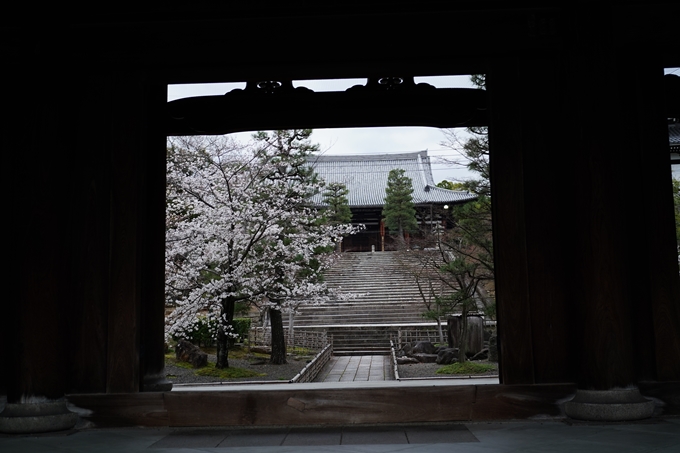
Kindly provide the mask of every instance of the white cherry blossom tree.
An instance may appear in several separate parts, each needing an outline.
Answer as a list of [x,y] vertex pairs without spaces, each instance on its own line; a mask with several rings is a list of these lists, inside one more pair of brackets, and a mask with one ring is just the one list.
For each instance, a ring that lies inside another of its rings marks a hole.
[[[315,208],[309,205],[309,197],[323,188],[323,182],[316,179],[305,165],[306,157],[316,148],[309,143],[310,129],[255,134],[255,144],[245,148],[224,137],[200,137],[172,139],[169,147],[166,255],[166,294],[176,309],[166,318],[166,335],[175,335],[187,329],[202,311],[216,321],[217,368],[228,367],[228,341],[234,334],[232,325],[236,301],[257,302],[269,309],[272,322],[272,363],[285,363],[285,357],[281,313],[293,309],[301,300],[323,302],[329,292],[319,277],[328,262],[323,252],[333,249],[336,240],[357,230],[350,225],[331,225],[320,222]],[[274,337],[280,326],[281,336],[279,343]]]

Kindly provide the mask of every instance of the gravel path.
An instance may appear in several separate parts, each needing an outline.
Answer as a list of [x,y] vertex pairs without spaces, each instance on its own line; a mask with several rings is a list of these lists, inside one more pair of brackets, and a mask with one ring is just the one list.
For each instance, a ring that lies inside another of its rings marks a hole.
[[[411,364],[397,365],[399,376],[401,378],[416,378],[439,377],[444,377],[447,375],[440,375],[436,374],[436,371],[443,366],[435,363],[419,363],[417,364]],[[498,374],[497,367],[497,363],[495,365],[496,369],[493,371],[475,376],[492,376]],[[487,364],[491,362],[483,362]]]
[[[253,377],[224,380],[220,378],[207,376],[198,376],[194,374],[194,370],[176,366],[166,361],[166,372],[169,380],[175,384],[209,383],[218,382],[257,381],[266,381],[289,380],[296,376],[305,366],[310,358],[304,357],[298,360],[291,356],[287,359],[288,363],[280,365],[272,365],[265,361],[257,361],[253,362],[245,359],[229,359],[229,366],[251,370],[266,376]],[[208,358],[209,362],[216,362],[216,356],[208,354]]]
[[411,364],[397,365],[399,376],[401,378],[423,378],[436,376],[436,370],[443,366],[435,363],[419,363],[417,364]]

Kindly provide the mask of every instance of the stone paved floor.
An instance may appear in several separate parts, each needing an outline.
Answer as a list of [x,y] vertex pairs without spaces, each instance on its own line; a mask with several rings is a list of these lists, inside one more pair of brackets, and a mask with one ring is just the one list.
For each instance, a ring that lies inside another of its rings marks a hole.
[[141,428],[76,430],[69,432],[27,436],[0,436],[0,453],[20,453],[149,452],[188,453],[192,452],[257,453],[446,453],[454,452],[467,453],[517,452],[590,453],[677,453],[680,449],[680,418],[660,418],[646,421],[627,423],[593,423],[562,421],[540,421],[457,423],[421,426],[392,426],[260,429],[236,430],[221,428]]
[[333,356],[326,365],[319,373],[314,382],[342,382],[365,381],[379,381],[392,380],[391,363],[390,356],[384,355],[372,355],[368,356]]

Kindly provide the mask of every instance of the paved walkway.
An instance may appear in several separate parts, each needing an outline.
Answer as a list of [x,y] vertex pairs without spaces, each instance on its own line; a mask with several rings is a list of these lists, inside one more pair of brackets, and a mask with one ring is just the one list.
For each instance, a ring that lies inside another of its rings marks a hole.
[[660,418],[634,423],[590,423],[553,420],[539,421],[432,424],[422,426],[388,426],[305,428],[248,429],[208,428],[152,428],[88,429],[57,433],[27,436],[0,436],[0,451],[4,453],[72,453],[94,452],[159,453],[221,452],[228,453],[417,453],[515,453],[519,452],[586,453],[677,453],[680,449],[680,418]]
[[386,355],[372,355],[368,356],[333,356],[317,376],[314,382],[342,382],[365,381],[385,381],[394,379],[390,357]]

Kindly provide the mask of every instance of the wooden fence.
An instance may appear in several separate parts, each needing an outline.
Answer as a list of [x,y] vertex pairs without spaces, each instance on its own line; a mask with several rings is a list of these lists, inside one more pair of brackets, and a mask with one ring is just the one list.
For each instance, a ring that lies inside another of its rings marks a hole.
[[[406,329],[399,329],[396,334],[396,335],[392,340],[397,349],[401,348],[404,344],[422,341],[428,341],[434,344],[440,343],[439,330],[421,329],[416,330]],[[447,340],[446,330],[443,334],[444,338],[445,344]]]
[[[284,332],[285,339],[287,347],[297,347],[309,349],[315,351],[320,351],[326,347],[330,342],[327,333],[322,331],[295,330],[292,341],[290,339],[287,331]],[[271,345],[271,333],[270,329],[258,327],[254,328],[249,331],[248,340],[250,345],[265,346]]]

